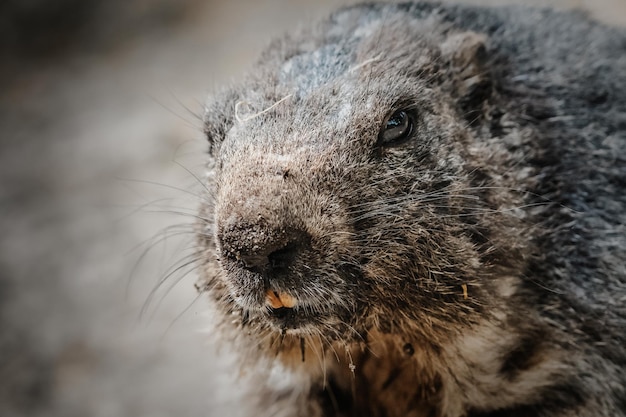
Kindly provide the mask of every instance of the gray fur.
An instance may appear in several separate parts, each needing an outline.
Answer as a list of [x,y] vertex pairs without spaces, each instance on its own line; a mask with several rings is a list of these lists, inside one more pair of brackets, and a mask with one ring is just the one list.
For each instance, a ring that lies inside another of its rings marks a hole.
[[[339,11],[320,24],[273,43],[244,82],[217,95],[207,106],[205,129],[211,145],[209,194],[202,208],[199,240],[203,253],[203,287],[215,301],[216,313],[223,317],[219,335],[241,350],[242,366],[264,381],[264,370],[274,369],[257,397],[269,416],[482,416],[593,417],[626,416],[626,157],[626,32],[595,23],[580,14],[510,7],[493,9],[423,3],[392,5],[363,5]],[[401,108],[413,115],[414,128],[407,141],[385,145],[377,138],[388,117]],[[274,316],[265,295],[270,289],[298,300],[287,319]]]

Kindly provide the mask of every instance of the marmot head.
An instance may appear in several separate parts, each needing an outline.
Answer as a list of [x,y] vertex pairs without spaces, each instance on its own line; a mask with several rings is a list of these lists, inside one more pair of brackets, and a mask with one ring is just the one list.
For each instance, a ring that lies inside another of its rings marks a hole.
[[203,211],[205,222],[200,241],[205,250],[207,286],[228,312],[242,311],[242,320],[261,334],[274,332],[296,338],[304,334],[319,334],[326,340],[360,340],[369,328],[427,336],[434,342],[477,318],[491,301],[491,278],[499,268],[508,268],[517,261],[501,256],[514,250],[497,242],[514,229],[516,222],[501,213],[500,207],[518,204],[512,191],[501,189],[493,193],[495,165],[507,165],[506,152],[490,144],[490,150],[475,136],[487,115],[492,83],[484,38],[472,32],[455,32],[432,17],[424,20],[390,9],[378,10],[349,9],[334,15],[319,28],[274,44],[244,83],[223,93],[207,106],[206,129],[213,159],[212,194]]

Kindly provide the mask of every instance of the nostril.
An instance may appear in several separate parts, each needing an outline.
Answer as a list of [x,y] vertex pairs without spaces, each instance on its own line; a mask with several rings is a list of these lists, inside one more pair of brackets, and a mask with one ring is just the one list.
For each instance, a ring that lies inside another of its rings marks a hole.
[[271,271],[279,271],[287,269],[296,259],[299,251],[299,245],[295,242],[291,242],[280,249],[269,252],[268,250],[264,251],[254,251],[251,253],[239,254],[238,258],[242,262],[244,267],[249,270],[256,273],[263,273]]
[[268,257],[263,254],[243,254],[238,257],[243,263],[245,268],[253,272],[257,273],[261,273],[267,270],[269,266]]
[[285,269],[294,262],[296,258],[299,251],[299,246],[297,242],[291,242],[287,244],[287,245],[280,249],[272,252],[268,255],[269,266],[273,269]]
[[256,225],[252,226],[238,224],[227,229],[218,236],[224,261],[231,265],[235,265],[258,274],[279,273],[284,273],[294,264],[302,252],[306,252],[307,248],[310,244],[310,236],[302,230],[285,228],[276,229],[260,227]]

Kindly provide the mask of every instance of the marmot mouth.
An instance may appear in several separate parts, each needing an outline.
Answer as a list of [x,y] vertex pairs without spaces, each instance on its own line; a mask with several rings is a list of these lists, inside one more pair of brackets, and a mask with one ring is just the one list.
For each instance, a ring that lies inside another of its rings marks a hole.
[[268,305],[273,309],[279,309],[284,308],[291,309],[295,307],[297,303],[297,299],[289,294],[283,292],[279,292],[271,289],[266,290],[266,304]]
[[271,321],[282,329],[297,328],[302,326],[302,315],[297,313],[294,307],[297,305],[297,299],[294,297],[284,292],[268,289],[266,292],[266,305],[268,308],[269,316]]
[[291,329],[298,329],[308,325],[314,324],[319,321],[320,317],[309,312],[304,309],[298,299],[284,292],[276,291],[271,289],[266,291],[266,304],[269,320],[283,331]]
[[288,308],[282,307],[277,309],[271,308],[270,307],[269,312],[272,318],[276,320],[283,321],[291,321],[296,315],[296,311],[292,308]]
[[289,308],[285,307],[275,308],[268,308],[268,318],[271,323],[282,331],[303,329],[304,327],[314,325],[319,322],[320,317],[306,312],[301,309]]

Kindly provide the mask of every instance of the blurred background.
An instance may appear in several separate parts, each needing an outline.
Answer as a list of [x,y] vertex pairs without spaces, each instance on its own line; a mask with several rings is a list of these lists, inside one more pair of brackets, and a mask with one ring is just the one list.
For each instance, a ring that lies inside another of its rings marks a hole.
[[[222,84],[233,82],[251,67],[260,50],[273,37],[325,15],[338,6],[355,2],[336,0],[231,1],[171,0],[3,0],[0,4],[0,416],[118,417],[123,416],[244,416],[246,392],[234,375],[232,358],[215,344],[206,302],[194,289],[193,239],[191,224],[201,198],[204,155],[201,118],[205,97]],[[626,0],[555,0],[524,3],[586,10],[596,18],[615,25],[626,25]],[[483,0],[474,3],[494,5],[508,2]]]

